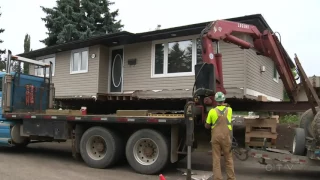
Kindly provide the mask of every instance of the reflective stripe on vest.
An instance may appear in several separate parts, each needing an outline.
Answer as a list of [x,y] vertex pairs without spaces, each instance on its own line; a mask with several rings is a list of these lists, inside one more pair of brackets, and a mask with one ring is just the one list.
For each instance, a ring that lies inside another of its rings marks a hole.
[[[219,114],[217,114],[218,118],[216,119],[214,123],[213,122],[211,128],[212,126],[212,130],[216,124],[218,119],[219,119],[220,116],[226,116],[227,124],[227,125],[230,131],[231,129],[232,131],[232,127],[231,118],[229,121],[228,119],[228,111],[225,110],[227,110],[227,108],[226,106],[223,110],[219,110],[218,108],[213,109]],[[226,114],[225,112],[226,112],[227,112]]]

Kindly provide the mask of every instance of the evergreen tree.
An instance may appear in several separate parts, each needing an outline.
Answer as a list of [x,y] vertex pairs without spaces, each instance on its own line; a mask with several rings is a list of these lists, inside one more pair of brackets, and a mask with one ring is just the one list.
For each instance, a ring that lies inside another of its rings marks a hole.
[[48,30],[48,37],[41,41],[47,46],[68,42],[81,39],[85,39],[92,36],[101,35],[108,33],[120,32],[123,26],[120,21],[116,21],[115,19],[118,14],[118,10],[110,13],[109,5],[115,4],[106,0],[57,0],[57,6],[53,8],[49,8],[41,7],[42,9],[47,15],[46,17],[41,19],[45,22],[45,25]]
[[[24,53],[27,53],[31,51],[30,48],[30,35],[26,34],[25,36],[24,43]],[[23,63],[23,72],[26,74],[30,73],[29,72],[29,64],[27,63]]]
[[27,53],[31,51],[30,46],[30,39],[31,39],[30,35],[26,34],[25,36],[24,43],[24,53]]
[[[0,49],[0,71],[4,70],[5,68],[6,70],[6,66],[5,59],[4,61],[1,57],[2,54],[5,54],[6,50],[4,49]],[[5,30],[1,28],[0,28],[0,36]],[[0,44],[3,43],[3,40],[0,39]],[[0,18],[2,14],[0,11]]]
[[45,45],[49,46],[61,43],[69,42],[70,41],[79,39],[81,30],[80,25],[81,20],[80,7],[80,0],[57,0],[57,7],[52,8],[46,8],[41,5],[42,10],[48,15],[46,17],[41,19],[46,23],[45,25],[48,30],[48,36],[46,39],[39,41],[44,43]]
[[88,27],[83,37],[84,38],[88,37],[88,35],[91,36],[102,35],[108,33],[112,33],[119,32],[123,27],[122,23],[121,25],[121,20],[117,21],[115,19],[118,15],[118,10],[114,11],[115,12],[110,12],[109,6],[114,4],[114,3],[107,0],[81,0],[82,7],[82,11],[87,15],[83,18],[84,27]]

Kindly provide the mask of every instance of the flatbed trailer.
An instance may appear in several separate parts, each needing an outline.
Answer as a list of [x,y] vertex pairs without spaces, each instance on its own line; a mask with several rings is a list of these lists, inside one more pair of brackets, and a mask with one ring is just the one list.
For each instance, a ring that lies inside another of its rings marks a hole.
[[136,172],[144,174],[154,174],[160,172],[169,163],[175,163],[186,156],[186,124],[184,112],[172,112],[168,114],[145,110],[136,111],[118,110],[117,114],[93,115],[87,114],[80,110],[61,110],[53,108],[54,92],[54,86],[52,82],[51,69],[52,63],[44,63],[22,57],[12,56],[9,50],[8,57],[8,64],[11,64],[11,60],[30,63],[43,68],[44,70],[49,69],[49,77],[38,77],[31,75],[26,75],[19,72],[11,72],[9,67],[5,72],[0,72],[0,79],[2,82],[2,88],[0,92],[2,117],[0,120],[0,146],[15,147],[24,147],[30,143],[43,142],[65,142],[68,140],[72,140],[72,153],[75,158],[81,157],[88,166],[95,168],[106,168],[111,167],[120,161],[125,158]]
[[278,172],[286,170],[292,171],[299,170],[305,170],[318,172],[320,168],[320,162],[319,160],[311,159],[307,156],[293,155],[290,151],[268,148],[264,150],[254,149],[250,149],[248,152],[248,158],[246,159],[250,159],[257,160],[258,164],[260,164],[262,168],[269,172]]
[[242,147],[234,146],[233,152],[236,158],[242,161],[245,161],[249,159],[255,159],[264,167],[266,171],[281,171],[282,169],[293,170],[298,169],[296,170],[306,169],[310,170],[319,171],[320,169],[320,145],[311,138],[306,136],[306,131],[302,128],[294,128],[294,137],[292,143],[293,149],[289,151],[281,149],[271,148],[264,146],[258,148]]
[[0,122],[0,132],[5,133],[8,137],[1,140],[2,145],[20,147],[29,143],[36,142],[64,142],[70,139],[72,140],[72,151],[74,157],[82,157],[88,166],[95,168],[107,168],[114,165],[123,158],[126,157],[129,163],[136,172],[146,174],[155,174],[162,170],[169,162],[174,163],[186,156],[186,152],[179,152],[178,149],[182,149],[185,126],[184,119],[178,115],[148,116],[128,116],[106,115],[70,115],[23,113],[5,113],[4,118],[8,120]]
[[259,159],[259,163],[266,165],[270,164],[274,165],[279,164],[295,164],[305,166],[316,166],[319,170],[320,161],[313,159],[311,159],[306,156],[293,155],[293,154],[288,151],[270,148],[266,148],[265,150],[254,149],[250,149],[248,153],[249,156],[253,158]]
[[[296,103],[297,86],[288,63],[290,59],[272,32],[266,31],[262,34],[254,26],[224,21],[215,21],[202,31],[202,55],[204,63],[195,65],[195,81],[191,99],[187,102],[182,113],[176,112],[169,114],[145,113],[145,115],[138,115],[137,110],[127,111],[121,115],[117,114],[103,115],[95,115],[79,114],[79,110],[62,115],[58,109],[53,112],[46,112],[54,109],[54,86],[52,82],[52,63],[44,63],[33,60],[11,55],[9,50],[7,64],[11,64],[11,59],[21,62],[25,62],[43,67],[44,71],[44,77],[38,77],[30,75],[24,75],[19,72],[10,73],[10,67],[7,67],[6,73],[0,73],[0,77],[3,83],[1,94],[2,100],[2,118],[0,122],[0,146],[22,147],[33,142],[63,142],[72,139],[72,152],[74,157],[81,156],[87,165],[94,168],[109,168],[125,158],[136,172],[144,174],[157,174],[169,163],[174,163],[187,156],[187,178],[191,179],[191,152],[196,146],[196,140],[195,129],[200,127],[203,132],[205,120],[209,110],[216,106],[214,99],[214,93],[218,91],[225,92],[222,73],[222,56],[219,52],[219,40],[230,42],[247,49],[255,47],[262,54],[272,59],[275,63],[292,103]],[[291,159],[299,155],[304,159],[315,160],[319,158],[320,144],[320,115],[312,105],[315,99],[317,105],[320,106],[320,101],[311,86],[297,58],[295,58],[299,74],[307,93],[311,109],[301,116],[308,120],[303,120],[300,127],[296,129],[295,133],[293,156],[290,155]],[[254,37],[254,46],[230,34],[233,32],[244,32]],[[312,112],[315,116],[314,125],[310,125],[313,119]],[[49,68],[49,77],[46,77],[46,68]],[[252,149],[250,154],[260,151]],[[309,132],[309,126],[316,129]],[[269,155],[276,155],[265,151]],[[213,47],[216,42],[216,48]],[[307,135],[313,133],[313,136]]]

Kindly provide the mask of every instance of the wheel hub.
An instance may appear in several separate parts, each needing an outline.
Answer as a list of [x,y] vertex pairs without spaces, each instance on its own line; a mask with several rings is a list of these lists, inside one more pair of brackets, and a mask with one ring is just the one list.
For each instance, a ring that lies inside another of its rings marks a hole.
[[137,162],[138,161],[140,164],[145,165],[150,165],[154,163],[157,159],[159,155],[158,147],[156,143],[152,140],[148,138],[143,138],[145,139],[141,139],[135,143],[133,151],[134,156]]
[[104,143],[97,143],[95,144],[97,151],[102,152],[105,148],[103,144]]
[[154,152],[152,148],[150,147],[146,147],[144,151],[143,150],[144,154],[148,157],[151,157]]
[[86,145],[86,150],[88,154],[90,157],[91,158],[95,160],[101,160],[106,155],[107,151],[106,152],[107,147],[106,146],[106,141],[102,138],[104,137],[98,136],[93,136],[89,138]]

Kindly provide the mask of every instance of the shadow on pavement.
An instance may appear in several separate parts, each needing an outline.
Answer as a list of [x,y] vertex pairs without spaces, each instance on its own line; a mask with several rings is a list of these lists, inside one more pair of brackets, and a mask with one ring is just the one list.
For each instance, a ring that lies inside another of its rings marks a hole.
[[[318,171],[311,170],[307,168],[295,170],[290,170],[286,168],[279,170],[275,167],[270,171],[267,170],[266,167],[261,165],[255,160],[250,159],[244,162],[234,159],[235,163],[235,170],[237,179],[241,179],[245,180],[250,179],[271,179],[275,180],[279,179],[289,179],[293,180],[297,179],[301,180],[308,179],[312,180],[315,179],[319,179],[320,175],[320,166]],[[43,158],[47,161],[53,160],[58,161],[62,163],[67,163],[74,166],[78,166],[87,167],[85,163],[82,160],[78,161],[73,158],[71,152],[71,147],[69,143],[45,143],[41,144],[33,144],[26,148],[21,149],[7,148],[0,148],[1,153],[9,156],[13,156],[18,158],[28,156],[28,158]],[[194,170],[209,171],[210,174],[212,170],[212,160],[211,156],[204,152],[194,152],[192,155],[192,167]],[[186,179],[184,175],[183,177],[181,172],[176,169],[186,169],[186,158],[177,163],[168,165],[162,173],[165,175],[168,180]],[[130,166],[125,162],[122,162],[109,170],[117,170],[130,172],[134,173]],[[141,175],[149,179],[158,179],[158,175],[149,176]],[[222,162],[222,172],[225,173],[224,164],[224,160],[221,156]]]

